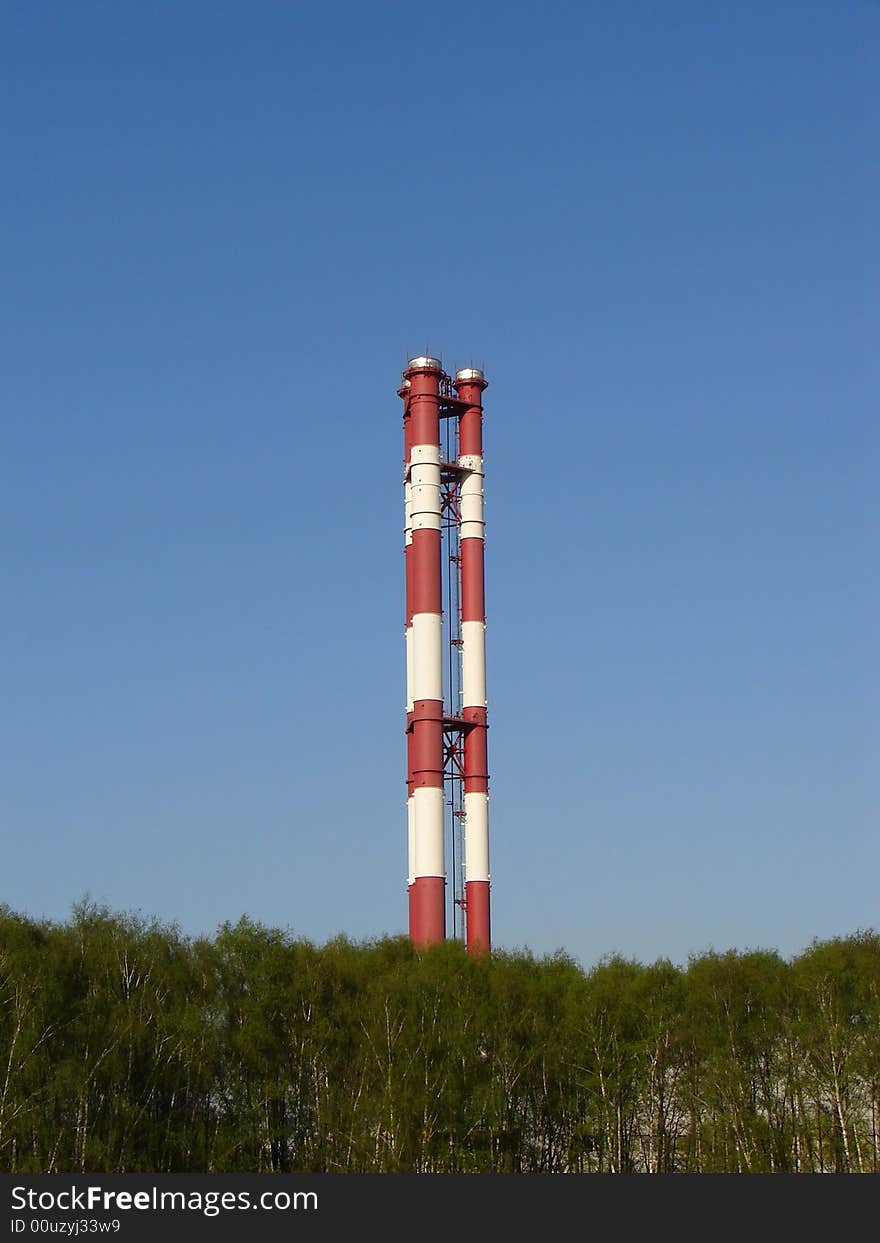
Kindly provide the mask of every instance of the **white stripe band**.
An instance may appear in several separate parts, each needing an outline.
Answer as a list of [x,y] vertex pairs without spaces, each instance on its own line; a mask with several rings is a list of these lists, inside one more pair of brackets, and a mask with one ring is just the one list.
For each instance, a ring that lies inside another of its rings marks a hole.
[[410,466],[414,466],[418,464],[431,463],[439,466],[441,459],[441,452],[439,444],[419,444],[411,447],[410,456]]
[[412,529],[441,529],[440,456],[440,445],[417,445],[412,447],[409,467],[410,501],[410,521]]
[[486,707],[485,621],[464,621],[461,626],[462,638],[462,707]]
[[442,617],[437,613],[417,613],[412,618],[411,661],[411,675],[410,690],[413,701],[426,699],[443,700],[442,679]]
[[460,498],[460,509],[462,524],[471,523],[482,523],[484,518],[484,504],[483,497],[482,476],[478,474],[469,474],[462,480]]
[[415,876],[415,814],[414,799],[412,795],[407,798],[407,820],[408,842],[408,886],[413,883]]
[[444,790],[436,787],[417,787],[413,792],[414,812],[414,850],[413,873],[416,879],[423,876],[445,876],[444,843]]
[[441,511],[440,468],[433,465],[414,467],[411,473],[410,494],[410,511],[412,529],[440,529]]
[[405,539],[405,546],[411,545],[412,541],[411,492],[411,486],[408,479],[406,480],[404,486],[405,516],[405,525],[404,529]]
[[486,881],[490,880],[489,865],[488,826],[488,795],[483,792],[465,793],[465,881]]
[[413,683],[413,669],[412,667],[413,659],[412,626],[405,626],[406,678],[406,712],[412,711],[413,705],[412,685]]

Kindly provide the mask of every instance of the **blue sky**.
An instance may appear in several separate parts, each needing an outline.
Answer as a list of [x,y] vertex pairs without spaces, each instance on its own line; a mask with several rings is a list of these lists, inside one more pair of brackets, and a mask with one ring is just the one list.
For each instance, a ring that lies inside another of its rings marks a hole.
[[0,298],[0,547],[3,587],[0,818],[4,844],[0,902],[58,919],[82,896],[207,932],[243,913],[319,941],[343,931],[360,939],[405,930],[403,574],[399,372],[409,351],[486,366],[487,589],[494,934],[499,946],[568,951],[586,964],[614,951],[647,960],[715,947],[775,946],[788,955],[818,938],[878,925],[877,437],[879,5],[866,2],[456,3],[416,11],[407,4],[5,2],[0,12],[2,294]]

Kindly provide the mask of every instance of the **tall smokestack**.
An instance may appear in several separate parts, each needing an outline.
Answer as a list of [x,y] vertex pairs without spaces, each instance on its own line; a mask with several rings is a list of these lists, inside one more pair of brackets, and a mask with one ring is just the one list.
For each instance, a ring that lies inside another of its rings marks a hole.
[[442,590],[441,554],[440,441],[439,417],[442,366],[438,359],[424,356],[411,359],[404,374],[406,479],[407,532],[406,537],[407,589],[408,708],[407,719],[409,767],[408,790],[410,859],[408,892],[410,937],[420,947],[445,938],[445,901]]
[[482,392],[487,386],[482,372],[474,367],[457,371],[454,383],[460,401],[465,405],[459,414],[460,524],[462,716],[464,725],[465,895],[467,949],[471,953],[489,952],[490,946],[487,725],[485,645],[484,542],[482,420]]

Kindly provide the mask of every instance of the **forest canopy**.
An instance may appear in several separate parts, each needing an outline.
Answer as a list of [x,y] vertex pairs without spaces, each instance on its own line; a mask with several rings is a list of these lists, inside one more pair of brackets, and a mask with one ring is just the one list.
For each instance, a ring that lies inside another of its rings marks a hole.
[[682,968],[662,959],[648,966],[614,955],[585,970],[564,954],[539,959],[523,951],[470,960],[457,942],[417,953],[404,937],[358,944],[341,937],[322,947],[244,918],[209,938],[190,938],[171,926],[81,903],[67,923],[39,922],[0,907],[0,1164],[8,1172],[880,1172],[880,935],[870,930],[813,944],[789,961],[769,949],[701,953]]

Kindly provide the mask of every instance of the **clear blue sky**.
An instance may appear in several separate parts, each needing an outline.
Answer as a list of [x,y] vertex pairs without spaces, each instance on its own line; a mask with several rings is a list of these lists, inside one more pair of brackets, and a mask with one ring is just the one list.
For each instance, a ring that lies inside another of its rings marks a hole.
[[243,913],[320,941],[342,931],[360,939],[405,930],[404,691],[400,371],[408,350],[486,366],[487,586],[494,933],[500,946],[567,950],[588,965],[607,952],[678,960],[710,946],[802,948],[811,940],[880,924],[877,770],[880,717],[877,568],[880,5],[866,1],[377,4],[5,2],[0,8],[2,306],[0,312],[2,679],[0,902],[57,919],[82,895],[208,932]]

